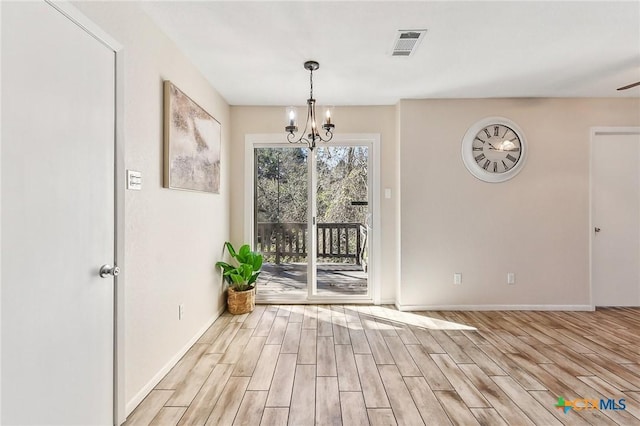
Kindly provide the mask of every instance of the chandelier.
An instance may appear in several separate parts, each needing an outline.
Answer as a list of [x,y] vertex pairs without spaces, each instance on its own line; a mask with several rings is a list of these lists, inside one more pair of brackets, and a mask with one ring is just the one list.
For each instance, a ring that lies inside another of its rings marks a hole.
[[316,114],[316,101],[313,96],[313,71],[319,70],[319,63],[315,61],[308,61],[304,63],[304,68],[310,72],[310,94],[307,100],[307,115],[304,127],[299,135],[295,134],[298,130],[297,123],[297,107],[287,107],[286,111],[288,123],[284,130],[288,132],[287,139],[289,143],[306,143],[311,151],[315,148],[317,142],[329,142],[333,136],[333,130],[335,126],[331,121],[332,107],[325,107],[324,109],[322,129],[324,130],[324,137],[321,135],[317,125]]

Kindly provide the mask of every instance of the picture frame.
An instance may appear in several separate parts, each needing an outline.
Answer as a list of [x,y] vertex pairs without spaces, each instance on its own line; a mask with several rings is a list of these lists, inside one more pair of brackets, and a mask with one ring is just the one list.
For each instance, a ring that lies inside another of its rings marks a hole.
[[212,116],[170,81],[166,80],[163,84],[164,98],[164,174],[163,184],[165,188],[213,193],[219,195],[220,181],[220,166],[221,124]]

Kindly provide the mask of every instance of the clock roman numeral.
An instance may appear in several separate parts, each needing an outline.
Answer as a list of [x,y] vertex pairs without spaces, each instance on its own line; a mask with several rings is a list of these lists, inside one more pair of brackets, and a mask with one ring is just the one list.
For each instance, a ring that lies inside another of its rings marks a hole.
[[489,139],[490,137],[491,139],[491,135],[487,128],[483,129],[483,130]]
[[481,160],[485,159],[485,155],[482,153],[480,154],[479,155],[475,157],[476,162],[478,162],[478,164]]
[[483,140],[476,136],[476,138],[474,138],[484,144],[487,142]]
[[501,161],[504,167],[505,171],[508,171],[509,169],[509,168],[505,162],[504,161],[503,159],[502,161]]
[[481,151],[484,149],[481,147],[473,147],[472,150],[475,151]]
[[497,162],[494,162],[493,165],[493,171],[494,173],[497,172]]
[[495,137],[499,136],[499,126],[494,126],[494,136],[497,136]]
[[510,154],[507,154],[506,158],[515,163],[518,160]]
[[489,165],[491,162],[491,161],[487,159],[485,163],[484,163],[482,167],[486,170],[487,170]]

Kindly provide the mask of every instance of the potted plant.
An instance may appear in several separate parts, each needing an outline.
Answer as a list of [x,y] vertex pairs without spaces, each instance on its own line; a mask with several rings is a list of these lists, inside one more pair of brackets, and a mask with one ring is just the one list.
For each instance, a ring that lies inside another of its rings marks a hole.
[[223,272],[223,276],[228,285],[227,303],[228,311],[232,314],[242,314],[253,311],[255,304],[255,283],[261,271],[263,261],[263,257],[260,253],[252,251],[248,244],[243,245],[237,252],[230,242],[226,242],[225,247],[232,258],[231,263],[227,263],[223,261],[217,261],[216,266],[222,268]]

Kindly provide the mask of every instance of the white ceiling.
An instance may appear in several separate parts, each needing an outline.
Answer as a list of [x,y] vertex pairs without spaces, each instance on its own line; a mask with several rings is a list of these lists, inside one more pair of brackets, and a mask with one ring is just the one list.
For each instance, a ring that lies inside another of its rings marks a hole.
[[[640,1],[568,1],[495,2],[429,1],[339,1],[257,1],[182,1],[176,2],[152,1],[139,4],[198,68],[231,105],[303,105],[308,95],[308,74],[302,63],[310,59],[320,61],[320,69],[314,73],[314,94],[319,104],[350,105],[388,105],[407,98],[565,97],[640,97],[640,87],[617,93],[616,88],[640,80]],[[423,29],[429,31],[412,57],[390,57],[396,30]]]

